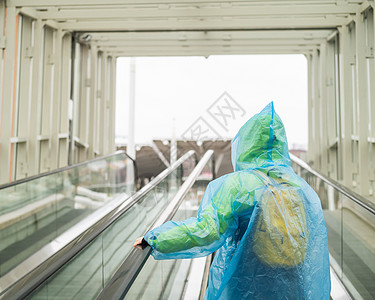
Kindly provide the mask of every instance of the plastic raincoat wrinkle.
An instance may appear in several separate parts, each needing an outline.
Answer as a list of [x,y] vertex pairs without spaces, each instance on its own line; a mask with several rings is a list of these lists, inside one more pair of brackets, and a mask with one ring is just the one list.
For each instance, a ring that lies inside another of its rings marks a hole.
[[292,171],[284,127],[271,102],[258,114],[245,123],[233,140],[231,153],[234,172],[211,181],[205,192],[196,218],[190,218],[182,222],[168,222],[146,234],[144,238],[153,249],[152,255],[156,259],[194,258],[204,256],[217,251],[210,269],[208,288],[205,295],[206,299],[330,299],[330,285],[329,262],[326,227],[319,198],[309,185]]

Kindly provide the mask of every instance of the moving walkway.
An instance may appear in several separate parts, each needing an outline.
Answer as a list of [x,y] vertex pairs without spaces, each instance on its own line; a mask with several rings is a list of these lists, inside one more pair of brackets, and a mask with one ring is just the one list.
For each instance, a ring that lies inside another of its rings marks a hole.
[[[375,277],[375,207],[373,203],[331,179],[316,171],[303,161],[290,153],[292,161],[292,166],[296,172],[310,184],[320,197],[327,226],[331,268],[331,299],[375,299],[375,288],[373,284]],[[149,300],[158,299],[187,299],[193,289],[196,293],[191,299],[203,299],[208,277],[208,267],[212,258],[202,258],[201,262],[196,264],[197,272],[189,277],[179,275],[184,272],[184,260],[156,261],[148,258],[151,252],[150,246],[141,251],[135,251],[124,263],[98,297],[98,299],[145,299]],[[179,293],[176,294],[173,288],[180,278],[193,281],[192,277],[197,277],[198,283],[192,284],[193,288],[189,289],[189,285],[185,284],[184,288],[178,287]]]
[[[122,298],[135,299],[203,299],[211,257],[192,260],[180,260],[158,261],[149,258],[151,250],[148,246],[142,251],[132,248],[133,241],[150,229],[170,220],[182,220],[196,214],[200,199],[209,181],[214,178],[214,170],[211,171],[211,178],[207,178],[207,171],[212,169],[212,151],[208,151],[192,171],[184,169],[184,165],[192,165],[188,161],[194,159],[194,151],[189,151],[174,164],[167,168],[139,191],[135,191],[134,184],[125,179],[127,171],[123,170],[110,176],[123,179],[105,184],[101,180],[110,178],[102,172],[91,174],[91,179],[96,176],[101,179],[96,182],[87,179],[89,175],[68,169],[76,176],[59,176],[56,182],[74,192],[76,203],[63,206],[59,188],[53,188],[55,195],[54,214],[56,222],[52,226],[55,237],[49,242],[9,271],[2,273],[0,280],[0,299],[118,299]],[[356,299],[375,299],[375,292],[373,284],[375,271],[374,260],[375,252],[374,235],[375,209],[373,203],[312,169],[303,161],[291,155],[293,169],[315,189],[321,199],[327,226],[332,274],[332,279],[338,278],[342,295]],[[32,193],[37,212],[50,195],[40,188],[41,193]],[[91,183],[71,186],[73,179]],[[74,221],[62,222],[67,214],[71,220],[78,219],[74,226],[69,225]],[[104,203],[98,208],[87,200]],[[51,218],[50,208],[47,204],[46,219]],[[3,207],[8,207],[7,214],[11,213],[9,203],[2,202]],[[332,299],[338,290],[333,283],[332,290]],[[16,211],[23,208],[19,201],[17,207]],[[117,169],[105,164],[107,170]],[[31,232],[28,236],[24,234],[26,240],[35,233]],[[72,206],[81,213],[73,213]],[[25,232],[26,225],[18,227]],[[42,224],[53,224],[43,220]],[[16,249],[13,243],[7,243]],[[85,202],[80,197],[88,198]],[[65,225],[68,229],[58,227]]]
[[[375,204],[343,186],[339,183],[314,170],[302,160],[291,154],[292,166],[296,172],[310,184],[320,197],[327,226],[331,268],[331,299],[375,299],[375,288],[374,284],[375,276]],[[98,299],[119,299],[124,297],[128,299],[190,299],[185,295],[192,291],[187,287],[175,297],[171,297],[171,277],[173,282],[178,281],[179,273],[183,268],[182,264],[184,260],[158,261],[151,259],[147,260],[151,250],[148,246],[142,253],[136,251],[122,266],[99,296]],[[191,299],[203,299],[204,292],[207,285],[209,258],[200,263],[201,269],[194,276],[198,277],[199,284],[195,284],[194,288],[197,293]],[[166,277],[164,271],[169,268],[171,270]],[[178,263],[180,267],[174,267]]]
[[[133,252],[132,243],[156,222],[170,201],[178,197],[179,203],[170,218],[177,212],[176,217],[185,218],[195,213],[198,206],[196,197],[190,201],[189,207],[178,210],[180,203],[189,191],[200,189],[202,191],[208,182],[205,176],[199,181],[200,172],[208,167],[213,151],[208,151],[192,173],[194,177],[187,177],[189,170],[183,166],[194,158],[194,151],[189,151],[176,162],[157,176],[148,184],[135,193],[133,176],[129,176],[129,169],[135,169],[134,165],[123,153],[74,166],[47,175],[4,187],[18,192],[25,183],[29,189],[38,186],[39,193],[29,193],[33,196],[25,206],[25,187],[20,201],[14,201],[13,211],[9,200],[1,202],[7,209],[7,218],[11,220],[10,213],[15,216],[28,214],[38,219],[34,229],[30,227],[30,232],[22,239],[19,233],[19,241],[11,240],[12,234],[8,231],[9,241],[4,253],[10,253],[10,249],[26,249],[26,253],[12,264],[1,258],[1,263],[7,267],[0,278],[0,298],[7,299],[29,298],[34,299],[92,299],[98,296],[127,257]],[[32,223],[25,216],[18,223]],[[203,182],[203,186],[192,188],[193,184]],[[14,228],[25,228],[27,224]],[[24,243],[19,247],[14,247],[18,243]],[[65,206],[62,201],[69,202]]]

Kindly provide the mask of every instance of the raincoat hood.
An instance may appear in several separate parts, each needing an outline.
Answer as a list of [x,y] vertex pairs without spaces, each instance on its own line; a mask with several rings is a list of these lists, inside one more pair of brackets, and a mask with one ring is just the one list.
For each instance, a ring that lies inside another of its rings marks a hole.
[[232,141],[231,148],[231,158],[234,171],[238,171],[252,168],[265,167],[271,165],[290,165],[290,157],[289,157],[287,140],[284,126],[279,116],[275,113],[273,102],[270,102],[261,112],[255,115],[243,125]]

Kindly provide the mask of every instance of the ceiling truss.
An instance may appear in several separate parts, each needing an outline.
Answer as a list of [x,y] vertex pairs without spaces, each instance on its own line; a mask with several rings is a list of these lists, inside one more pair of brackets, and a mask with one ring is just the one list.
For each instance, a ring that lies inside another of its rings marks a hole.
[[215,54],[301,53],[306,54],[316,49],[341,26],[349,24],[358,13],[373,5],[375,1],[345,0],[328,0],[302,1],[298,0],[280,1],[271,0],[255,1],[240,0],[236,1],[196,1],[170,0],[160,1],[148,0],[134,1],[112,0],[108,1],[86,0],[75,1],[71,0],[54,1],[50,0],[11,0],[7,2],[8,7],[15,7],[20,13],[40,19],[50,26],[66,31],[76,33],[82,43],[88,43],[115,56],[143,56],[198,55],[208,56]]

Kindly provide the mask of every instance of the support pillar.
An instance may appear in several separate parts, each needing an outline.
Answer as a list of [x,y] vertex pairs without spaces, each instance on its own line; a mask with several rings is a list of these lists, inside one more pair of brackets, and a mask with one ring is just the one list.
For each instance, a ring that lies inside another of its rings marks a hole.
[[360,193],[365,197],[369,196],[369,173],[368,164],[369,146],[368,142],[369,132],[369,118],[368,113],[370,108],[368,100],[369,100],[367,81],[367,75],[368,75],[366,63],[366,53],[365,27],[362,13],[357,13],[356,18],[356,54],[357,92],[357,98],[359,111],[358,112],[358,122],[359,150],[358,148],[359,175],[357,179],[359,181]]
[[318,50],[314,50],[313,57],[313,61],[312,68],[313,72],[312,77],[312,96],[311,107],[313,114],[313,120],[312,118],[313,126],[313,146],[312,144],[313,152],[313,165],[316,169],[321,170],[321,155],[322,157],[321,148],[320,123],[321,122],[320,109],[320,83],[319,79],[321,73],[319,61],[320,59],[320,55]]
[[307,56],[308,70],[308,162],[310,163],[313,161],[314,157],[313,147],[314,143],[313,136],[313,109],[312,105],[313,99],[312,101],[313,94],[312,90],[313,84],[312,80],[313,76],[313,61],[312,54],[308,54]]
[[320,170],[323,174],[328,175],[328,150],[327,123],[327,101],[328,103],[327,94],[327,88],[326,83],[327,79],[326,68],[326,60],[327,44],[323,42],[320,47],[319,66],[320,73],[319,80],[319,113],[317,117],[318,124],[319,128],[319,140],[320,150],[319,148],[320,156]]
[[[130,157],[134,159],[136,158],[135,139],[135,90],[136,84],[135,80],[136,72],[136,59],[131,57],[130,64],[130,75],[129,98],[129,111],[128,116],[129,120],[128,125],[128,133],[127,152]],[[133,165],[129,164],[127,167],[127,181],[130,182],[134,177],[134,172]]]
[[79,125],[79,107],[80,103],[81,71],[80,67],[81,63],[81,47],[79,43],[75,41],[74,52],[74,67],[73,90],[73,112],[72,127],[70,151],[70,159],[69,164],[73,164],[77,162],[78,159],[76,151],[75,143],[75,139],[78,135]]
[[106,87],[107,77],[107,53],[103,51],[101,55],[100,80],[100,89],[97,93],[100,95],[99,106],[99,113],[98,118],[99,116],[98,123],[99,127],[98,136],[98,144],[100,155],[104,155],[106,154],[105,150],[106,136],[108,128],[106,125],[106,106],[107,98],[106,91],[107,85]]
[[14,148],[11,139],[14,133],[15,109],[17,94],[17,71],[18,65],[19,33],[19,16],[14,7],[8,7],[6,17],[6,30],[5,34],[6,40],[6,47],[3,53],[4,57],[3,88],[1,98],[0,135],[0,182],[5,183],[13,180],[14,172]]
[[96,122],[97,100],[97,79],[98,73],[97,75],[98,67],[98,53],[97,49],[95,45],[91,45],[90,52],[90,78],[89,83],[90,81],[90,103],[89,124],[88,143],[89,144],[88,157],[90,159],[95,157],[96,143],[95,145],[96,137]]
[[129,111],[128,116],[129,120],[128,125],[129,125],[128,133],[127,154],[134,159],[135,159],[136,154],[135,149],[135,86],[136,66],[136,62],[135,58],[131,58],[130,63],[130,71],[129,104]]
[[109,135],[108,133],[109,138],[108,149],[109,153],[111,153],[115,151],[115,130],[116,132],[115,123],[116,99],[116,58],[112,56],[110,60],[111,67],[110,68],[110,76],[109,87],[108,87],[110,92],[109,97]]
[[59,167],[63,167],[68,165],[69,149],[69,106],[71,91],[71,67],[72,45],[71,33],[65,33],[62,39],[62,53],[61,72],[62,76],[61,81],[60,107],[59,124],[59,149],[58,153]]
[[54,63],[53,90],[53,96],[51,100],[51,113],[50,122],[51,126],[50,135],[50,151],[51,155],[50,166],[51,170],[56,169],[59,167],[58,155],[57,155],[59,147],[59,129],[60,121],[61,99],[61,83],[62,59],[61,61],[62,53],[62,40],[64,34],[60,28],[54,33],[54,49],[55,47],[54,56]]
[[352,142],[351,137],[352,115],[352,98],[353,88],[351,82],[351,65],[353,58],[350,47],[350,39],[348,26],[339,27],[340,37],[340,112],[341,128],[340,145],[342,161],[342,180],[344,185],[350,188],[352,187],[352,155],[351,144]]
[[77,147],[79,163],[88,159],[88,148],[87,150],[88,142],[88,132],[90,129],[88,122],[89,121],[90,105],[89,97],[90,93],[90,85],[88,81],[89,63],[89,50],[87,45],[81,45],[81,75],[80,79],[81,83],[79,110],[79,127],[77,139],[78,143],[77,142]]

